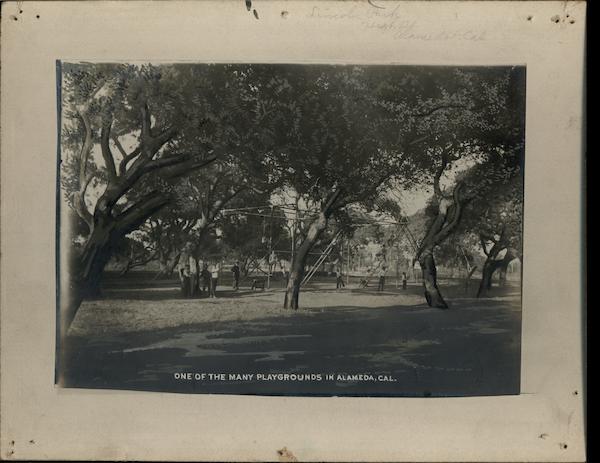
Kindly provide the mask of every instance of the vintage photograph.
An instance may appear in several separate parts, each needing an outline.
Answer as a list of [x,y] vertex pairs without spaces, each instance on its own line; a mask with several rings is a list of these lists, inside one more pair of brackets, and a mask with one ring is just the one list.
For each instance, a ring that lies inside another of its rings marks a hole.
[[425,397],[508,395],[520,393],[525,137],[525,66],[448,66],[123,62],[58,62],[57,67],[57,115],[59,138],[57,165],[57,323],[56,384],[62,387],[221,394]]

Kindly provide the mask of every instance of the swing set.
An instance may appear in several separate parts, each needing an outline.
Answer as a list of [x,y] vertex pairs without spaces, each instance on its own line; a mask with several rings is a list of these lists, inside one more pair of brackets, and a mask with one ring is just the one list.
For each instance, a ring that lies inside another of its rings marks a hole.
[[[221,214],[226,215],[238,215],[262,217],[263,221],[262,243],[267,242],[267,248],[265,256],[259,260],[253,271],[259,269],[261,261],[267,262],[268,268],[266,285],[269,290],[271,282],[273,256],[277,253],[287,253],[291,255],[290,262],[293,261],[295,250],[295,238],[296,224],[299,219],[299,212],[309,212],[313,213],[302,218],[306,218],[315,215],[314,211],[302,211],[294,205],[267,205],[249,207],[222,209]],[[409,227],[408,219],[404,219],[400,221],[383,220],[368,222],[357,222],[353,224],[360,226],[381,225],[398,226],[399,236],[396,241],[400,241],[405,237],[415,255],[419,246],[418,242]],[[274,246],[280,241],[273,242],[273,223],[275,219],[288,221],[293,219],[292,234],[292,243],[291,250],[275,250]],[[306,273],[300,285],[306,285],[330,256],[336,245],[342,237],[341,229],[333,237],[323,251],[310,253],[309,254],[318,256],[316,260]],[[348,284],[350,266],[350,248],[348,242],[348,249],[346,263],[348,271],[346,272]],[[366,277],[366,284],[372,275],[382,264],[381,261],[378,266]],[[283,214],[275,214],[275,208],[284,212]],[[267,228],[266,219],[270,219],[268,227],[268,237],[266,232]],[[291,213],[292,218],[285,214],[286,212]]]

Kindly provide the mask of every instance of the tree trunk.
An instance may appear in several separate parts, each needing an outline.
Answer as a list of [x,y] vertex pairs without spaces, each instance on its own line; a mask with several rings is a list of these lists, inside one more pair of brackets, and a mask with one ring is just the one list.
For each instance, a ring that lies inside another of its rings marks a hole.
[[153,159],[162,147],[177,135],[177,128],[173,127],[157,133],[152,127],[152,118],[146,101],[141,108],[141,120],[140,143],[137,149],[123,157],[117,171],[110,145],[112,119],[103,120],[100,141],[101,152],[108,176],[108,181],[105,191],[97,201],[92,215],[85,206],[85,191],[94,176],[86,173],[86,166],[93,147],[92,130],[87,111],[94,97],[105,84],[94,89],[92,97],[79,111],[86,133],[80,161],[80,190],[74,199],[74,204],[77,211],[90,227],[90,234],[76,268],[70,268],[71,290],[65,308],[61,307],[61,328],[64,335],[75,316],[83,298],[98,294],[100,277],[117,243],[128,233],[136,229],[148,218],[167,204],[168,199],[158,191],[152,191],[145,195],[137,202],[124,209],[115,207],[119,202],[139,181],[155,172],[161,172],[165,178],[174,177],[203,167],[216,160],[216,155],[200,160],[189,154]]
[[333,211],[333,205],[341,194],[341,190],[337,189],[331,193],[317,218],[311,224],[305,238],[295,252],[291,267],[285,295],[284,304],[285,309],[290,308],[296,311],[299,307],[299,301],[300,287],[304,276],[306,261],[310,252],[319,238],[321,234],[327,227],[329,217]]
[[101,221],[96,221],[92,232],[75,267],[69,270],[71,274],[70,283],[70,293],[63,310],[61,320],[62,331],[64,334],[73,320],[83,299],[97,297],[100,293],[100,281],[103,270],[110,258],[113,251],[113,245],[116,244],[114,234],[114,225],[109,221],[103,220]]
[[488,294],[492,287],[492,278],[494,273],[497,268],[498,262],[492,258],[488,257],[485,262],[482,271],[482,278],[477,294],[478,298]]
[[247,257],[246,257],[242,260],[241,271],[244,278],[245,279],[248,277],[250,269],[251,262],[249,258]]
[[422,270],[424,294],[427,302],[430,307],[443,309],[447,309],[448,307],[447,303],[445,302],[437,284],[437,271],[433,254],[433,248],[427,249],[422,252],[419,258],[419,262]]
[[306,237],[296,251],[290,270],[290,274],[284,301],[284,308],[290,308],[296,310],[299,308],[299,300],[300,286],[304,276],[306,261],[311,250],[314,246],[322,232],[326,229],[329,215],[322,212],[316,220],[311,224]]
[[[487,295],[492,287],[493,276],[497,269],[506,272],[509,263],[517,257],[516,251],[512,248],[508,248],[503,258],[501,259],[496,259],[496,258],[502,249],[499,249],[498,252],[490,252],[483,267],[482,278],[477,295],[478,298]],[[502,281],[499,285],[502,286]]]
[[470,268],[467,265],[466,269],[467,273],[465,279],[465,284],[464,282],[465,288],[465,295],[468,295],[470,287],[471,278],[478,266],[474,266]]
[[506,287],[506,277],[508,269],[509,264],[518,257],[517,251],[511,248],[508,248],[506,253],[499,265],[499,287]]
[[138,203],[116,217],[113,217],[102,198],[98,202],[94,216],[94,226],[75,267],[70,269],[70,292],[62,312],[61,323],[62,333],[64,334],[75,317],[80,305],[84,298],[98,297],[100,290],[100,280],[104,269],[114,251],[125,235],[140,226],[146,219],[166,205],[169,200],[159,195],[151,193]]
[[434,248],[450,236],[455,230],[460,222],[462,216],[462,212],[466,201],[459,196],[463,187],[462,183],[458,183],[454,188],[452,198],[442,196],[439,200],[437,215],[430,225],[420,245],[416,258],[419,262],[422,270],[424,293],[428,306],[447,310],[448,306],[444,300],[437,284],[437,271],[433,254]]
[[181,254],[181,252],[177,252],[173,258],[168,254],[161,254],[159,260],[159,271],[155,277],[155,279],[166,278],[170,278],[173,274],[177,265],[178,265]]
[[165,277],[167,273],[169,265],[169,261],[168,256],[164,255],[166,254],[161,253],[158,262],[159,266],[159,270],[155,278],[156,279],[160,279]]
[[506,275],[507,271],[508,263],[500,266],[499,271],[499,287],[505,287],[506,285]]
[[126,276],[133,266],[133,262],[131,258],[128,258],[125,265],[121,270],[119,273],[119,276]]

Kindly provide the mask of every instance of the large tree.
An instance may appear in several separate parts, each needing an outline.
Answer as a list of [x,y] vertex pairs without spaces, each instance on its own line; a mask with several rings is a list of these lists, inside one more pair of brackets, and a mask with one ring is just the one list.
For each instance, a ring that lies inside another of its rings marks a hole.
[[425,296],[432,306],[445,307],[435,276],[434,247],[452,233],[459,221],[468,196],[462,181],[449,188],[442,188],[442,177],[463,160],[487,156],[487,149],[497,152],[503,144],[511,143],[520,135],[512,129],[521,122],[512,120],[516,110],[506,102],[512,98],[511,89],[519,84],[519,78],[506,69],[462,70],[443,68],[284,66],[277,69],[256,66],[248,73],[253,83],[244,101],[255,115],[253,123],[267,127],[257,139],[275,176],[282,185],[295,193],[312,212],[312,219],[304,238],[298,245],[293,259],[284,307],[298,308],[299,293],[307,257],[327,227],[332,216],[349,205],[373,202],[392,182],[405,186],[432,181],[438,213],[422,241],[417,255],[425,276]]
[[429,205],[431,218],[416,255],[422,270],[425,299],[430,306],[443,309],[448,307],[438,286],[434,250],[456,231],[470,202],[479,197],[487,197],[490,186],[496,182],[496,178],[510,175],[521,162],[524,136],[523,92],[524,88],[523,75],[521,69],[490,69],[486,71],[454,71],[440,86],[440,99],[446,101],[439,110],[426,114],[422,130],[427,130],[425,156],[418,159],[424,161],[423,170],[431,179],[433,194]]
[[229,152],[230,128],[236,116],[236,93],[226,88],[239,79],[225,66],[149,65],[83,64],[63,64],[62,87],[62,163],[61,181],[70,206],[88,226],[82,237],[84,244],[72,269],[71,292],[63,318],[66,327],[72,320],[82,298],[95,294],[103,268],[125,235],[133,231],[173,200],[175,180],[210,165],[218,156]]
[[[360,67],[318,67],[289,66],[280,68],[275,75],[269,70],[265,79],[255,78],[256,94],[262,101],[260,108],[264,123],[271,129],[262,141],[267,146],[274,171],[284,187],[294,192],[310,212],[310,224],[295,250],[283,306],[298,309],[300,287],[303,279],[308,256],[328,226],[331,219],[348,205],[368,201],[379,194],[387,181],[400,171],[405,160],[398,148],[395,135],[392,142],[383,127],[382,110],[375,105],[373,84],[377,85],[376,73]],[[259,97],[264,93],[273,94],[272,99]],[[256,69],[257,77],[266,70]]]
[[481,244],[481,248],[486,257],[482,272],[482,279],[478,290],[477,297],[485,296],[491,288],[493,274],[499,270],[501,274],[501,282],[505,276],[508,265],[515,259],[522,259],[522,222],[523,194],[521,177],[518,172],[510,181],[496,185],[489,199],[478,207],[476,230]]

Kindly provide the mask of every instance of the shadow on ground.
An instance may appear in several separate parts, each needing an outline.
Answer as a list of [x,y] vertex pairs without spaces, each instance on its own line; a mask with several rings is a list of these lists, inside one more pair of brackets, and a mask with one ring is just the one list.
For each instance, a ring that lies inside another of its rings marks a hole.
[[[518,288],[497,289],[491,298],[479,300],[467,296],[461,288],[446,289],[452,308],[448,310],[431,309],[423,305],[419,286],[412,286],[407,291],[392,289],[379,293],[369,288],[338,291],[317,285],[303,292],[301,299],[305,309],[295,312],[281,310],[281,291],[223,291],[220,299],[180,300],[176,288],[143,291],[123,289],[106,291],[106,299],[86,302],[80,311],[74,327],[62,344],[59,381],[65,387],[125,389],[175,392],[280,395],[454,396],[519,394],[521,317]],[[243,380],[229,378],[229,374],[251,374]],[[176,379],[176,375],[192,373],[192,380]],[[225,374],[218,379],[200,376],[204,374]],[[296,374],[295,378],[269,375]],[[160,292],[160,297],[154,300],[149,295]],[[129,291],[138,298],[126,297]]]

